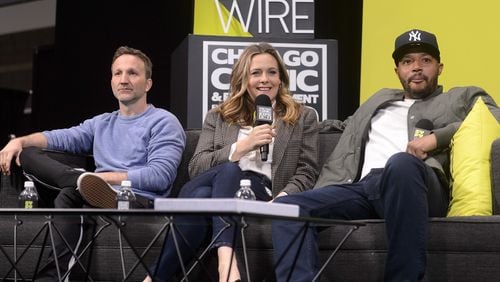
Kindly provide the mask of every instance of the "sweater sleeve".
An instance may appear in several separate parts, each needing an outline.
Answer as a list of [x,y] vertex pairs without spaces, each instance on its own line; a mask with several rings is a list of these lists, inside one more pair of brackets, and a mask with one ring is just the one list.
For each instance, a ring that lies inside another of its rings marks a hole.
[[62,129],[58,129],[46,131],[42,132],[47,139],[48,143],[48,149],[78,154],[88,153],[92,153],[92,149],[94,136],[94,124],[96,119],[101,117],[98,116],[91,119],[86,120],[78,126],[74,126],[70,128]]
[[185,132],[176,117],[169,113],[167,117],[156,121],[152,126],[151,131],[151,135],[149,142],[146,146],[147,152],[147,157],[146,164],[142,166],[128,170],[128,177],[134,187],[140,187],[141,190],[163,195],[168,195],[171,186],[175,179],[185,146],[186,140]]

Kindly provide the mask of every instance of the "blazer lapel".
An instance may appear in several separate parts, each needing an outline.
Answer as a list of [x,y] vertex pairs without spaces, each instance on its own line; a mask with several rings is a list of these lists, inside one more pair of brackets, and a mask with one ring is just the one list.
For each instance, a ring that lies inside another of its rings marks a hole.
[[232,144],[237,141],[239,131],[240,127],[238,125],[234,124],[229,124],[224,122],[224,123],[221,124],[225,127],[223,132],[224,132],[222,143],[223,141],[224,145],[231,144]]
[[272,174],[273,180],[277,170],[279,168],[285,152],[285,150],[293,132],[295,125],[287,125],[281,120],[277,120],[277,135],[275,138],[273,150]]

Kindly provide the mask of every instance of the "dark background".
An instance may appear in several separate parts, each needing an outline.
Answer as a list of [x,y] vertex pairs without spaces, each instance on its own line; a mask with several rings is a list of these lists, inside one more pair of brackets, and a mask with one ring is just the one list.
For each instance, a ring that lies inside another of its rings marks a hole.
[[[110,81],[110,67],[113,54],[117,46],[126,45],[140,49],[151,57],[153,64],[153,87],[148,96],[149,101],[158,107],[170,109],[170,100],[185,93],[170,93],[170,73],[171,54],[193,29],[194,0],[162,1],[121,1],[117,0],[101,1],[85,1],[57,0],[55,36],[54,45],[39,46],[35,53],[33,64],[33,86],[31,124],[33,131],[66,127],[78,124],[85,119],[100,113],[117,110],[117,103],[111,92]],[[315,0],[315,39],[337,39],[339,44],[339,103],[338,108],[339,118],[343,119],[352,114],[359,104],[361,44],[362,0]]]

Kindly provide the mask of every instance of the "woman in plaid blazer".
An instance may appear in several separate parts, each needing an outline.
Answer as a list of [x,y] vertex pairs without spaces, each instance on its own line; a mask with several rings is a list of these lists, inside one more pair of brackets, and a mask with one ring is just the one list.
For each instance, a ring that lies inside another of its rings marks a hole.
[[[286,68],[277,51],[266,42],[247,46],[233,67],[230,80],[230,93],[225,101],[206,115],[196,150],[189,164],[190,181],[182,187],[179,197],[187,198],[233,198],[240,185],[240,179],[250,179],[257,200],[268,201],[281,196],[306,190],[314,186],[318,173],[318,120],[316,111],[293,100],[289,88],[289,78]],[[223,231],[224,226],[232,220],[226,217],[191,218],[178,218],[178,230],[186,240],[177,240],[182,260],[187,264],[210,235],[217,251],[219,264],[219,281],[240,281],[240,275],[233,252],[233,242],[237,229],[231,226]],[[154,281],[166,281],[172,278],[181,268],[172,236],[167,236],[160,259],[152,270]],[[268,123],[259,121],[261,114],[258,110],[272,112],[273,119],[267,119]],[[262,100],[271,100],[268,108],[256,108],[256,102]],[[260,149],[263,145],[269,147],[267,159],[263,158]],[[152,279],[148,276],[145,281]]]

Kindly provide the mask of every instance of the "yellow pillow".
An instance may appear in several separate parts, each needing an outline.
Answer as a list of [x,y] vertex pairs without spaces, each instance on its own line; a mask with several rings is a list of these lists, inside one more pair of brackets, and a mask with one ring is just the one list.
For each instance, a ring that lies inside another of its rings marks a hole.
[[490,159],[492,142],[496,139],[500,137],[500,126],[498,122],[486,106],[481,98],[479,98],[472,109],[455,134],[452,139],[451,146],[451,165],[452,187],[451,193],[452,197],[448,213],[449,216],[492,215],[492,200]]

